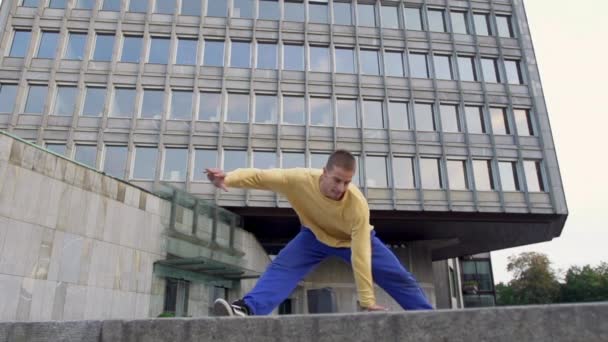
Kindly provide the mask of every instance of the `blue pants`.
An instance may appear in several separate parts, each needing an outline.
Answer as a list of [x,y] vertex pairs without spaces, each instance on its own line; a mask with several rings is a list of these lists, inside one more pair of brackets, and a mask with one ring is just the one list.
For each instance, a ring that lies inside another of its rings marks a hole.
[[[351,248],[337,248],[326,245],[317,240],[312,231],[303,227],[296,237],[283,248],[261,277],[253,289],[243,299],[254,315],[264,315],[268,314],[290,295],[300,281],[322,261],[329,256],[337,256],[350,264],[351,254]],[[433,309],[415,279],[401,264],[395,255],[375,236],[376,232],[372,231],[372,274],[374,281],[398,302],[403,309],[410,310]]]

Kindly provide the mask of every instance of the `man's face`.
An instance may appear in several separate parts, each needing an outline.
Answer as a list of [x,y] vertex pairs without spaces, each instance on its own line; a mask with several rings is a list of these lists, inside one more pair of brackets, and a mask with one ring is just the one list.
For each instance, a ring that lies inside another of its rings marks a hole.
[[340,200],[343,196],[347,189],[350,183],[355,172],[354,170],[347,170],[339,166],[335,166],[329,170],[324,167],[323,172],[320,181],[320,187],[322,194],[334,200]]

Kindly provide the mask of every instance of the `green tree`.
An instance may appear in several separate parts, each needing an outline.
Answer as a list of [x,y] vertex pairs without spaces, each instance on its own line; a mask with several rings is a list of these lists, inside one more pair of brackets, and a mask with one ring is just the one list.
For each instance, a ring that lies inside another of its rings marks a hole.
[[561,302],[580,302],[603,301],[608,301],[608,263],[603,262],[595,268],[588,265],[581,267],[574,266],[570,267],[566,273],[565,282],[561,287]]
[[551,266],[551,262],[545,254],[533,252],[526,252],[515,256],[510,256],[507,270],[513,273],[514,277],[507,285],[501,284],[497,288],[498,305],[512,305],[541,304],[554,303],[559,299],[560,293],[560,285],[556,277],[556,273]]

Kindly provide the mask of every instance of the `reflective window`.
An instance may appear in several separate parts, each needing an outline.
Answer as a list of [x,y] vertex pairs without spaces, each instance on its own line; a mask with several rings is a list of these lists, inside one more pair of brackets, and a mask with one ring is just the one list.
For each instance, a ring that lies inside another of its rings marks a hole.
[[420,158],[421,180],[421,185],[423,189],[442,189],[442,184],[440,174],[439,163],[439,159],[433,158]]
[[447,160],[447,171],[449,182],[449,186],[451,190],[464,190],[468,189],[468,185],[466,173],[466,165],[465,161],[461,160]]
[[256,100],[255,115],[255,123],[261,123],[272,124],[277,123],[278,111],[278,101],[276,95],[256,95],[255,102]]
[[309,50],[310,56],[309,67],[311,71],[326,72],[330,72],[331,68],[330,67],[330,60],[329,49],[328,47],[310,46]]
[[186,180],[186,174],[188,154],[188,148],[166,148],[165,151],[164,167],[163,172],[163,180],[175,182],[182,182]]
[[105,154],[103,171],[109,175],[117,178],[124,179],[126,174],[127,168],[127,160],[128,150],[127,146],[106,146],[105,150]]
[[463,12],[454,11],[450,13],[450,15],[453,33],[464,34],[468,34],[467,13]]
[[394,187],[400,189],[411,189],[415,188],[414,181],[414,172],[413,167],[412,158],[402,157],[393,157],[393,163],[392,161],[393,171],[393,175]]
[[460,79],[463,81],[477,81],[477,75],[476,77],[474,58],[465,56],[458,56],[457,60],[458,62],[459,71]]
[[537,161],[525,160],[524,163],[524,171],[526,180],[527,188],[528,192],[540,192],[545,191],[543,182],[542,177],[541,167],[541,163]]
[[329,126],[333,125],[333,120],[332,116],[330,98],[319,98],[311,97],[309,102],[310,112],[310,124],[312,125]]
[[496,18],[497,27],[498,35],[501,37],[514,37],[513,29],[512,27],[511,20],[511,16],[497,15]]
[[473,15],[476,33],[478,35],[489,36],[491,31],[490,29],[489,22],[489,18],[487,14],[484,14],[476,13]]
[[23,0],[21,6],[26,7],[38,7],[40,0]]
[[58,38],[60,33],[56,32],[43,31],[41,36],[40,43],[37,54],[37,58],[43,58],[54,59],[56,55],[57,43]]
[[481,134],[486,132],[483,115],[482,107],[474,106],[465,106],[465,111],[466,121],[468,133]]
[[66,8],[66,0],[50,0],[49,3],[49,8],[64,9]]
[[361,73],[369,75],[380,75],[380,71],[378,51],[376,50],[360,50],[360,55]]
[[517,128],[517,132],[519,136],[533,136],[534,134],[533,127],[531,119],[529,110],[523,109],[514,109],[514,113],[515,123]]
[[301,45],[289,45],[285,44],[283,48],[284,52],[283,61],[283,69],[287,70],[291,70],[304,71],[304,47]]
[[523,84],[522,80],[522,76],[519,61],[510,60],[506,60],[504,61],[507,77],[508,83],[513,84]]
[[231,41],[231,51],[230,66],[240,68],[250,68],[250,42],[236,41]]
[[198,39],[178,38],[178,46],[176,58],[176,64],[187,65],[195,65],[196,63],[197,53]]
[[309,2],[309,21],[315,23],[329,23],[328,16],[328,7],[327,3],[319,2]]
[[335,48],[335,68],[337,73],[351,73],[351,74],[356,72],[355,66],[354,55],[354,49],[339,48]]
[[277,43],[257,43],[257,68],[262,69],[277,69]]
[[422,26],[421,13],[420,8],[415,8],[407,7],[404,9],[405,21],[405,25],[408,30],[422,30]]
[[160,119],[164,112],[164,98],[165,94],[164,90],[160,89],[144,89],[143,99],[141,113],[141,118]]
[[497,63],[495,59],[487,58],[481,58],[481,61],[484,78],[485,82],[498,83],[500,82],[499,74],[498,72]]
[[148,1],[142,1],[133,0],[129,1],[129,11],[132,12],[146,13],[148,8]]
[[192,91],[175,91],[175,89],[172,93],[171,108],[171,113],[170,118],[172,119],[191,120],[192,118],[193,94]]
[[114,93],[112,104],[110,112],[110,116],[117,117],[132,117],[134,113],[136,90],[131,88],[115,88]]
[[0,113],[12,113],[14,109],[17,90],[18,86],[14,84],[0,84]]
[[446,28],[444,16],[444,11],[442,10],[430,9],[427,11],[428,17],[428,23],[429,29],[430,31],[441,32],[446,32]]
[[160,37],[152,37],[151,40],[148,59],[148,63],[161,64],[167,64],[168,62],[170,47],[170,38]]
[[359,3],[357,6],[358,14],[358,26],[364,26],[373,27],[377,26],[376,24],[375,5],[369,4],[363,4]]
[[115,11],[120,12],[121,8],[121,0],[103,0],[102,10],[111,11]]
[[48,86],[44,85],[30,85],[29,88],[25,109],[25,113],[34,114],[42,114],[43,112],[46,99],[48,92]]
[[396,29],[400,27],[399,23],[398,14],[398,7],[396,6],[381,5],[382,26],[388,28],[394,28]]
[[133,174],[133,179],[152,180],[155,178],[156,173],[156,169],[158,154],[158,149],[155,147],[150,147],[136,146],[135,151],[135,156]]
[[505,135],[510,134],[507,117],[507,113],[505,108],[490,108],[490,114],[493,134],[501,135]]
[[95,49],[94,53],[93,60],[100,61],[111,61],[112,59],[115,36],[114,34],[97,34],[96,36]]
[[367,187],[388,188],[387,163],[387,158],[383,156],[366,156],[365,161],[366,181]]
[[442,128],[443,132],[459,132],[460,128],[458,112],[458,105],[440,105],[440,109]]
[[54,153],[61,155],[66,155],[67,148],[66,144],[61,144],[47,143],[46,145],[46,149]]
[[199,109],[198,120],[219,121],[221,113],[221,93],[202,92],[200,95],[200,100]]
[[337,99],[337,125],[344,127],[359,127],[357,117],[357,101],[354,99]]
[[411,76],[415,78],[429,78],[429,74],[427,58],[427,54],[415,53],[409,53],[409,59]]
[[329,157],[329,154],[319,153],[312,153],[310,156],[310,167],[312,168],[321,169],[326,166],[327,161]]
[[227,5],[228,1],[206,1],[207,9],[206,15],[208,16],[219,17],[226,17],[227,15]]
[[254,1],[252,0],[233,0],[233,10],[232,15],[233,17],[246,18],[254,18]]
[[279,9],[279,4],[278,0],[259,0],[259,13],[258,18],[260,19],[275,20],[279,20],[280,16]]
[[74,160],[80,163],[84,164],[93,168],[97,167],[96,166],[97,147],[94,145],[82,145],[76,144],[75,149]]
[[253,151],[253,167],[260,169],[269,169],[278,167],[276,152],[260,151]]
[[384,122],[383,105],[383,101],[377,101],[363,100],[364,125],[365,128],[386,128]]
[[289,21],[300,22],[304,22],[305,13],[303,1],[285,1],[284,3],[284,20]]
[[516,163],[512,162],[498,161],[499,173],[503,192],[504,191],[518,191],[520,190],[518,181],[517,176]]
[[228,109],[226,121],[239,122],[249,122],[249,94],[243,94],[229,93],[228,96]]
[[289,168],[301,168],[305,167],[305,155],[304,153],[292,152],[283,152],[282,155],[282,168],[286,169]]
[[203,65],[210,66],[223,66],[224,62],[224,41],[205,40],[204,49],[204,58]]
[[202,1],[200,0],[181,0],[181,15],[200,16],[202,8],[201,10]]
[[443,55],[433,55],[435,70],[436,78],[439,79],[452,80],[453,76],[451,62],[451,57]]
[[390,121],[390,125],[391,129],[409,130],[408,107],[408,103],[404,102],[396,102],[390,101],[388,104],[388,110]]
[[218,162],[218,154],[216,150],[200,149],[196,149],[194,156],[194,172],[192,177],[194,181],[200,181],[209,182],[204,172],[208,168],[219,167]]
[[403,59],[403,53],[401,52],[385,51],[384,54],[385,74],[388,76],[393,76],[402,77],[404,76]]
[[421,131],[435,131],[435,126],[433,110],[433,105],[424,103],[416,103],[414,107],[415,116],[416,124],[416,130]]
[[27,50],[28,50],[31,37],[31,31],[15,31],[13,38],[13,42],[11,48],[9,56],[12,57],[23,57],[27,54]]
[[305,124],[305,102],[303,97],[289,96],[283,96],[283,123],[301,125]]
[[84,50],[86,42],[87,37],[87,33],[69,33],[68,43],[64,57],[66,59],[79,60],[83,60],[84,56]]
[[75,108],[75,104],[77,92],[77,87],[73,86],[57,86],[57,92],[53,114],[55,115],[68,116],[72,116],[74,112]]
[[244,168],[248,167],[248,157],[246,151],[236,150],[224,150],[224,157],[223,164],[224,162],[223,170],[227,172],[235,170],[240,168]]
[[479,191],[489,191],[494,189],[494,184],[492,179],[491,164],[490,160],[473,160],[473,169],[476,189]]
[[121,62],[139,63],[141,54],[142,47],[143,37],[139,36],[124,36],[123,41],[122,53],[121,58]]
[[155,13],[168,14],[172,14],[174,13],[175,5],[175,0],[155,0]]
[[82,114],[84,116],[92,116],[97,117],[102,116],[104,109],[105,100],[106,96],[106,88],[102,87],[86,87],[86,92],[84,106]]
[[345,25],[352,25],[352,14],[351,3],[347,2],[341,2],[333,1],[334,11],[334,24]]

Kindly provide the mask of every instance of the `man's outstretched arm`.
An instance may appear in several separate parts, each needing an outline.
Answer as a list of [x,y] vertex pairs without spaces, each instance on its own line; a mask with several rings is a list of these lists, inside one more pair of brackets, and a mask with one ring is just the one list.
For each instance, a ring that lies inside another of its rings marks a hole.
[[289,170],[279,169],[257,169],[253,168],[239,169],[227,173],[220,169],[216,168],[208,168],[205,171],[209,180],[217,187],[226,191],[228,187],[232,187],[252,189],[267,190],[278,192],[284,192],[288,185],[288,178]]

